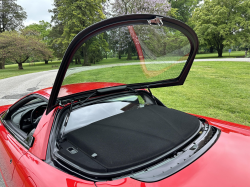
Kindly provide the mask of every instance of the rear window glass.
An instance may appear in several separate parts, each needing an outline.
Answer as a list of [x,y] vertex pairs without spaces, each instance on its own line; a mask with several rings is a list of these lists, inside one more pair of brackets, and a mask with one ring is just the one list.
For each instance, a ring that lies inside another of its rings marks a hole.
[[105,82],[129,84],[155,82],[164,80],[177,78],[181,73],[187,61],[191,49],[189,41],[187,37],[179,31],[168,27],[146,24],[148,25],[137,25],[125,26],[109,30],[99,34],[86,41],[78,50],[75,54],[64,79],[63,85],[78,83],[99,82]]
[[126,96],[109,99],[103,101],[99,103],[87,106],[77,109],[73,110],[70,114],[70,116],[67,125],[64,130],[63,134],[67,134],[69,132],[74,130],[88,125],[94,122],[113,116],[127,111],[136,109],[144,107],[148,105],[152,105],[153,103],[149,98],[144,96],[144,99],[142,96],[138,95],[128,95],[130,96]]

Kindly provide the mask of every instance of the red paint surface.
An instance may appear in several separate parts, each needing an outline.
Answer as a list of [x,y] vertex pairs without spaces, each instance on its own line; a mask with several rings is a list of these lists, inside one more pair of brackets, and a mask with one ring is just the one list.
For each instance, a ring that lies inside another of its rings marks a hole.
[[10,107],[11,106],[13,105],[4,105],[5,106],[0,106],[0,115],[1,117],[1,113],[9,109]]
[[15,170],[16,165],[21,157],[25,154],[28,150],[23,147],[6,129],[1,121],[0,122],[0,164],[1,172],[5,182],[6,183],[11,186],[16,186],[13,184],[15,184],[18,179],[19,178],[13,178],[14,168]]
[[45,115],[45,112],[43,115],[33,135],[33,136],[35,139],[33,145],[29,150],[29,152],[30,152],[40,159],[43,160],[47,159],[46,158],[46,155],[48,143],[49,137],[55,114],[57,109],[53,109],[48,115]]
[[[32,154],[28,152],[20,159],[20,160],[17,166],[16,171],[19,175],[21,179],[25,182],[27,186],[32,186],[32,184],[36,184],[37,186],[44,187],[95,187],[93,182],[85,181],[63,172],[51,166],[37,158]],[[28,176],[33,181],[27,181]]]

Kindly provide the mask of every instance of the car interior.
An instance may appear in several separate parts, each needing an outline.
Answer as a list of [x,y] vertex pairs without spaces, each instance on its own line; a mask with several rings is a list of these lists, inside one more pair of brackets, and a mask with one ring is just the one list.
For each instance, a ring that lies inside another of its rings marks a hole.
[[35,129],[39,122],[47,106],[47,102],[39,98],[31,98],[29,99],[28,99],[23,103],[17,107],[11,112],[10,119],[11,123],[15,126],[21,130],[25,133],[28,134],[34,129]]

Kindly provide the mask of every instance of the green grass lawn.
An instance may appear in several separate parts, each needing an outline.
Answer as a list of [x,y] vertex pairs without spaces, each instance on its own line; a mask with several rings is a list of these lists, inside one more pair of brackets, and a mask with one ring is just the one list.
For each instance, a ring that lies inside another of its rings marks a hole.
[[[49,62],[49,64],[45,64],[44,62],[35,62],[34,65],[30,65],[29,63],[23,63],[23,70],[18,70],[18,65],[16,64],[9,65],[5,65],[5,69],[0,69],[0,79],[2,79],[15,76],[31,73],[32,73],[57,69],[60,67],[61,61],[52,61],[54,62]],[[78,65],[72,64],[69,66],[72,67],[80,66],[82,65]]]
[[[250,126],[250,101],[249,97],[250,89],[250,63],[246,62],[195,62],[190,72],[184,85],[166,88],[161,88],[153,89],[153,94],[159,98],[166,106],[189,113],[192,113],[216,118]],[[124,67],[117,67],[93,70],[78,73],[67,77],[65,84],[87,81],[108,81],[132,83],[136,82],[136,78],[141,80],[154,80],[154,78],[150,79],[146,79],[141,73],[135,78],[133,72],[139,71],[138,66],[126,66]],[[114,71],[108,70],[113,69]]]
[[[50,70],[59,68],[61,61],[52,61],[54,62],[49,62],[49,64],[45,65],[44,62],[36,62],[35,65],[31,65],[28,63],[24,63],[23,66],[24,70],[18,70],[18,65],[16,64],[9,65],[5,65],[5,69],[0,69],[0,79],[16,76],[31,73],[37,72]],[[102,61],[95,63],[97,64],[92,64],[92,66],[99,65],[115,64],[120,63],[126,63],[139,62],[135,56],[134,55],[133,60],[126,60],[126,57],[122,57],[121,59],[115,58],[111,58],[105,59],[105,57]],[[211,53],[207,54],[198,54],[196,55],[196,59],[212,58],[216,58],[218,57],[218,53]],[[244,56],[245,52],[243,51],[233,51],[230,56],[230,57],[234,58],[237,56]],[[223,58],[227,58],[229,57],[229,53],[223,53]],[[76,65],[72,64],[69,66],[73,67],[78,66],[82,66],[80,65]]]
[[126,60],[126,57],[122,57],[121,59],[115,58],[111,58],[105,59],[105,58],[101,61],[96,63],[95,65],[105,65],[110,64],[125,63],[139,62],[141,61],[137,60],[137,57],[132,57],[132,60]]
[[[185,64],[186,63],[182,63],[172,64],[169,63],[165,64],[147,64],[146,67],[148,71],[146,74],[142,69],[140,65],[115,66],[92,70],[84,71],[72,74],[65,78],[64,82],[63,83],[64,85],[85,82],[115,82],[127,84],[146,82],[151,82],[160,81],[166,79],[170,79],[177,78],[181,72]],[[165,68],[168,70],[162,72],[160,71]],[[156,72],[156,74],[152,74],[152,72]]]
[[250,63],[246,62],[195,62],[185,83],[181,86],[154,89],[153,94],[157,96],[166,106],[190,113],[213,117],[224,120],[242,124],[250,126]]
[[[18,65],[16,64],[9,65],[5,65],[5,69],[0,69],[0,79],[21,75],[25,74],[38,72],[51,70],[56,69],[58,69],[60,66],[61,61],[51,61],[53,62],[49,62],[49,64],[45,64],[44,62],[35,62],[34,65],[32,65],[28,63],[23,63],[23,70],[18,70]],[[136,60],[136,57],[133,57],[133,60],[128,61],[127,59],[126,61],[126,57],[122,57],[122,59],[114,58],[103,59],[101,62],[97,62],[96,64],[92,64],[92,66],[99,65],[115,64],[120,63],[125,63],[138,62],[138,60]],[[71,62],[70,67],[82,66],[80,65],[76,65],[73,63],[72,64]]]
[[[222,57],[223,58],[233,58],[238,57],[245,56],[245,51],[233,51],[230,53],[230,57],[228,52],[223,52]],[[218,58],[218,54],[217,52],[215,53],[201,54],[197,54],[195,58],[196,59],[201,59],[214,58]]]
[[[166,88],[161,88],[153,89],[153,92],[166,106],[190,113],[203,115],[250,126],[250,70],[250,62],[195,62],[187,79],[184,85]],[[59,69],[60,61],[55,61],[45,65],[44,62],[36,62],[35,66],[31,66],[27,63],[23,64],[24,70],[17,70],[17,64],[11,65],[6,65],[6,69],[2,70],[0,68],[0,79],[25,74],[55,69]],[[119,60],[117,59],[105,59],[95,65],[123,63],[136,62],[136,58],[132,61],[127,61],[125,57]],[[109,71],[100,73],[101,69],[90,71],[83,76],[90,77],[96,77],[96,75],[105,77],[110,77]],[[133,77],[127,80],[122,81],[124,78],[124,74],[120,74],[117,71],[117,75],[112,74],[112,78],[116,76],[119,83],[119,76],[120,78],[120,82],[129,81],[133,82],[134,81]],[[71,65],[71,67],[78,66],[80,65]],[[133,68],[133,66],[127,66],[129,68]],[[131,72],[128,68],[127,72]]]
[[9,65],[5,65],[5,69],[0,69],[0,79],[16,76],[25,74],[37,72],[50,70],[54,69],[58,69],[59,66],[61,62],[59,61],[52,61],[54,62],[49,62],[49,64],[45,64],[44,62],[37,62],[33,64],[35,65],[29,65],[29,63],[23,63],[23,70],[18,70],[18,65],[16,64]]

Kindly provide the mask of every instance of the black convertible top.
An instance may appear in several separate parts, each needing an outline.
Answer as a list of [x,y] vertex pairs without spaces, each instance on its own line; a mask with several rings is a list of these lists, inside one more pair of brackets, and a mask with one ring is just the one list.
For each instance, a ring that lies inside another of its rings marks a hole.
[[[77,165],[87,170],[95,172],[111,172],[126,169],[138,165],[151,160],[171,150],[184,142],[194,135],[198,130],[200,126],[199,120],[194,116],[172,109],[155,105],[150,105],[143,108],[128,111],[93,123],[89,125],[70,132],[66,136],[67,140],[60,144],[62,148],[58,153],[65,158]],[[72,147],[77,151],[71,153],[68,149]]]

